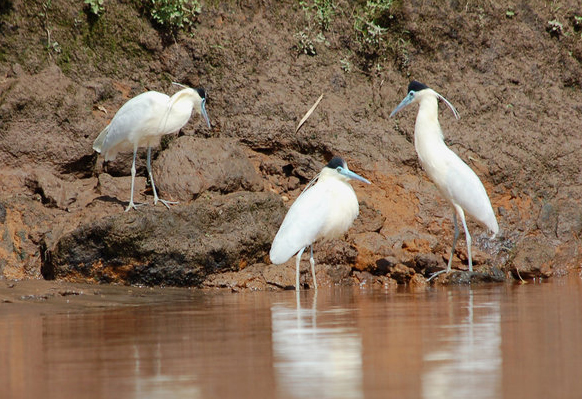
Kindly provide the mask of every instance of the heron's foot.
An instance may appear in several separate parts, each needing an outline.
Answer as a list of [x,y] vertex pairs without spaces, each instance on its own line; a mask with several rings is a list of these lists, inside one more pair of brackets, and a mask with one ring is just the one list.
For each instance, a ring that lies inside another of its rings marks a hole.
[[158,201],[160,202],[168,208],[166,209],[170,209],[170,205],[180,204],[179,203],[179,201],[168,201],[161,199],[157,198],[159,199],[154,200],[154,205],[156,205]]
[[131,200],[128,206],[125,210],[125,212],[127,212],[132,209],[138,210],[136,209],[139,207],[145,205],[144,203],[137,203],[137,204],[132,201]]
[[451,270],[447,269],[442,269],[444,270],[441,270],[432,274],[427,280],[427,282],[429,282],[434,278],[441,274],[446,273],[447,273]]

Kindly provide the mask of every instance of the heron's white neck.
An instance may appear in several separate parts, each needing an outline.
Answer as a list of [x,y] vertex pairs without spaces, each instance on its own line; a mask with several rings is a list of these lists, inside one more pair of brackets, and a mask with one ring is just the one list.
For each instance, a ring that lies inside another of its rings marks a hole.
[[438,118],[438,98],[430,93],[426,93],[421,99],[415,125],[415,147],[418,149],[419,142],[430,144],[434,144],[435,141],[443,143],[444,139]]

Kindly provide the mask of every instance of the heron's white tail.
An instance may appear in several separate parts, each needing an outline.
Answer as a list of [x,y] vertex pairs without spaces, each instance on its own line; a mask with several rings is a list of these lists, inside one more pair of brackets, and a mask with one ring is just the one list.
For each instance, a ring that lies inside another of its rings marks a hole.
[[93,144],[93,148],[96,152],[101,153],[102,146],[106,136],[107,136],[109,125],[103,129],[95,140]]

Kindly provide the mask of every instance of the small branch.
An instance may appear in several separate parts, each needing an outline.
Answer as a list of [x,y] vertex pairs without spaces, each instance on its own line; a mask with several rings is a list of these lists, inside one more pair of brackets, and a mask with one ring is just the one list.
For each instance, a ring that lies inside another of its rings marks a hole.
[[307,112],[304,116],[299,123],[296,128],[295,132],[296,134],[305,122],[310,116],[314,111],[319,104],[323,97],[323,94],[321,94],[321,95],[315,103]]

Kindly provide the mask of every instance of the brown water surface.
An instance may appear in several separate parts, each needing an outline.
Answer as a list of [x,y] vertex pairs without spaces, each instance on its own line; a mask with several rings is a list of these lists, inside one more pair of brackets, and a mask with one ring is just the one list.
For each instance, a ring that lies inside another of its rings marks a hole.
[[[184,290],[116,288],[77,286],[54,295],[25,297],[0,303],[0,398],[402,398],[582,398],[582,281],[578,276],[539,284],[436,288],[420,292],[390,292],[352,288],[320,289],[316,296],[314,291],[293,292],[213,293]],[[105,295],[117,295],[110,303],[96,300]]]

